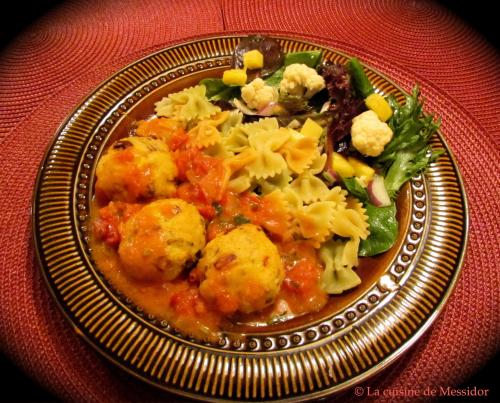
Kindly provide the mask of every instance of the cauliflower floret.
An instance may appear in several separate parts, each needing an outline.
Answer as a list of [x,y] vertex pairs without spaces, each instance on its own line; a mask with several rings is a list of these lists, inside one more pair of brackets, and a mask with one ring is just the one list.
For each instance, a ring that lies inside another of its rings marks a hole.
[[241,89],[241,95],[247,106],[252,109],[259,110],[265,107],[271,102],[276,102],[278,99],[278,93],[276,88],[266,85],[264,81],[260,78],[256,78]]
[[325,87],[325,82],[323,77],[318,74],[316,70],[304,64],[297,64],[292,64],[286,67],[284,72],[282,81],[280,83],[280,93],[285,94],[303,97],[310,98]]
[[260,311],[273,303],[280,289],[285,273],[277,247],[269,240],[260,227],[250,224],[244,224],[224,235],[220,235],[209,242],[206,246],[196,269],[205,275],[200,285],[200,292],[203,298],[213,303],[219,311],[228,314],[236,312],[248,313]]
[[385,145],[389,143],[393,137],[393,133],[390,127],[386,123],[381,121],[375,112],[369,110],[353,118],[352,122],[351,131],[352,144],[359,152],[367,156],[375,157],[381,154],[384,149]]

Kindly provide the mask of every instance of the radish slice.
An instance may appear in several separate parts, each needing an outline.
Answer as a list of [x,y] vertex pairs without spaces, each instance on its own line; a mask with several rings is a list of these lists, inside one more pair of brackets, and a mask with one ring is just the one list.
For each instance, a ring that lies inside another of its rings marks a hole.
[[258,111],[253,110],[248,107],[245,103],[240,100],[236,98],[232,100],[232,102],[236,108],[240,110],[243,114],[251,116],[272,116],[274,111],[274,109],[277,104],[277,102],[272,102],[268,103],[265,107]]
[[270,116],[273,114],[274,108],[275,107],[277,103],[272,101],[273,102],[270,102],[263,108],[258,111],[257,114],[261,116]]
[[377,175],[375,175],[368,185],[367,189],[370,200],[376,207],[385,207],[391,205],[391,201],[384,184],[384,177]]

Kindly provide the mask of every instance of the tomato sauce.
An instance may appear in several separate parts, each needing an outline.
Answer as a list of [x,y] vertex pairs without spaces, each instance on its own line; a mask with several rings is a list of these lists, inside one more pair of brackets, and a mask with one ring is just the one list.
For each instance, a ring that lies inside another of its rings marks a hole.
[[115,245],[105,239],[98,239],[97,229],[91,239],[92,254],[97,266],[106,279],[118,290],[135,304],[148,313],[160,320],[166,320],[175,328],[190,336],[205,340],[216,341],[224,318],[221,313],[210,307],[206,303],[200,296],[196,282],[190,281],[188,276],[184,275],[174,281],[154,282],[142,282],[127,276],[122,267]]
[[[270,238],[278,247],[285,270],[285,277],[274,305],[258,313],[244,316],[234,314],[238,304],[231,295],[226,295],[221,291],[212,305],[202,298],[198,287],[204,276],[196,268],[186,269],[175,281],[145,282],[132,278],[124,272],[118,252],[123,224],[136,212],[142,208],[143,204],[118,202],[111,202],[106,205],[96,192],[96,200],[92,208],[91,225],[93,229],[91,239],[92,254],[98,268],[113,286],[146,312],[161,320],[166,320],[175,328],[187,335],[204,340],[217,341],[221,330],[229,329],[233,323],[243,322],[261,325],[269,324],[277,314],[286,313],[288,318],[320,310],[328,300],[327,294],[319,288],[319,279],[322,269],[316,250],[311,243],[304,241],[294,241],[287,231],[289,227],[289,217],[282,200],[273,193],[263,196],[250,192],[238,194],[227,191],[228,172],[223,160],[204,154],[200,149],[187,147],[188,136],[180,125],[165,119],[140,121],[135,133],[140,136],[155,136],[164,140],[169,144],[178,172],[178,183],[175,196],[195,206],[206,221],[206,242],[245,223],[251,223],[262,227]],[[248,292],[255,293],[255,287],[248,286]],[[133,194],[135,189],[127,189]]]
[[306,241],[294,241],[279,245],[280,252],[286,273],[281,289],[280,295],[290,308],[293,313],[297,315],[318,311],[328,302],[328,295],[320,288],[319,283],[320,277],[323,270],[316,250],[310,242]]
[[[285,277],[275,304],[262,312],[246,316],[242,315],[231,317],[237,302],[231,300],[231,296],[221,295],[214,307],[202,299],[198,290],[201,277],[196,268],[182,274],[177,280],[152,283],[144,282],[131,278],[123,271],[117,251],[120,240],[120,228],[129,217],[141,208],[141,204],[113,202],[99,209],[96,203],[93,207],[92,227],[93,232],[91,239],[92,253],[99,269],[112,285],[143,310],[161,320],[166,320],[183,333],[204,340],[217,340],[220,331],[231,327],[231,321],[239,322],[246,321],[259,325],[268,325],[276,315],[286,313],[288,318],[320,310],[328,300],[327,294],[319,288],[319,279],[322,269],[317,253],[312,244],[306,241],[281,240],[277,244],[285,270]],[[212,219],[207,221],[207,242],[216,236],[228,232],[241,223],[250,221],[267,229],[276,230],[274,236],[275,240],[283,238],[278,231],[281,225],[279,206],[272,204],[272,200],[249,193],[238,195],[227,192],[222,197],[219,205],[213,206]],[[275,217],[268,212],[276,211]],[[273,232],[267,232],[273,238]]]

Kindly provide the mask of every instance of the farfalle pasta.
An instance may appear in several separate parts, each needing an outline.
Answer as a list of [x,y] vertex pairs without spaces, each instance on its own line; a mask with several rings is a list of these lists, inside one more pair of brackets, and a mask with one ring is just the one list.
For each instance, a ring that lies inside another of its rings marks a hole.
[[163,117],[174,118],[180,121],[189,123],[194,122],[211,117],[216,113],[221,111],[219,107],[209,102],[205,95],[206,93],[206,88],[202,85],[197,85],[176,93],[171,94],[155,104],[155,111],[158,116]]
[[230,110],[232,111],[228,111],[228,115],[226,120],[221,124],[220,129],[222,135],[225,136],[229,133],[230,129],[236,126],[240,126],[242,124],[244,116],[240,111],[236,110]]
[[292,180],[292,174],[291,170],[287,167],[280,173],[273,176],[258,180],[257,183],[261,193],[266,194],[270,193],[276,190],[282,190],[287,187]]
[[249,189],[252,184],[252,180],[250,174],[246,168],[247,165],[256,160],[257,156],[257,152],[251,148],[247,148],[242,152],[225,159],[224,163],[226,168],[227,182],[228,189],[236,193],[240,193]]
[[[395,200],[377,190],[384,187],[383,164],[375,166],[356,147],[364,129],[363,122],[376,122],[388,139],[391,128],[373,111],[364,111],[367,105],[381,105],[385,100],[376,97],[376,102],[350,101],[360,95],[350,85],[348,72],[340,66],[310,66],[319,56],[305,51],[293,55],[292,60],[302,60],[307,68],[285,64],[268,77],[260,75],[258,85],[238,81],[247,77],[245,71],[236,69],[224,78],[204,78],[199,84],[168,95],[154,104],[155,115],[137,121],[127,132],[131,136],[115,141],[97,163],[92,244],[93,257],[119,289],[147,312],[167,321],[190,336],[209,339],[236,323],[266,325],[323,309],[331,295],[344,293],[362,283],[355,269],[363,264],[364,245],[370,238],[374,211],[385,203],[389,213],[395,211]],[[310,80],[293,81],[294,72],[311,75]],[[349,129],[354,125],[356,144],[352,143]],[[386,152],[382,161],[390,160],[392,153]]]
[[267,132],[263,130],[260,130],[255,133],[252,133],[249,137],[249,145],[257,154],[257,158],[246,167],[253,178],[257,179],[265,179],[281,173],[287,166],[286,160],[283,157],[278,151],[288,139],[290,135],[286,129],[276,129]]
[[290,187],[295,191],[302,201],[304,203],[309,203],[320,200],[328,195],[329,189],[325,183],[320,178],[308,170],[300,175],[294,180],[291,182]]
[[333,233],[341,237],[357,237],[365,240],[369,234],[367,217],[362,215],[360,212],[353,209],[344,208],[344,209],[335,210],[332,228]]
[[317,156],[318,150],[318,142],[316,138],[301,135],[291,129],[288,130],[291,132],[290,137],[280,149],[280,153],[284,156],[290,170],[297,174],[301,174],[310,166]]
[[330,240],[324,243],[320,249],[320,257],[324,264],[325,268],[321,278],[322,287],[330,294],[339,294],[360,284],[361,280],[352,268],[358,265],[358,258],[359,238],[353,238],[347,241],[335,240]]
[[248,136],[246,132],[241,128],[244,126],[237,125],[239,126],[232,127],[229,131],[227,135],[222,138],[222,144],[227,152],[234,153],[238,153],[242,151],[249,146]]
[[218,112],[209,119],[200,120],[188,133],[189,136],[188,145],[192,147],[205,148],[221,142],[222,137],[218,127],[226,121],[229,116],[229,112],[225,111],[223,112]]
[[337,207],[334,202],[322,201],[318,201],[303,207],[297,210],[294,216],[300,229],[300,235],[306,239],[313,240],[317,242],[322,242],[331,236],[331,230],[334,220],[333,215]]

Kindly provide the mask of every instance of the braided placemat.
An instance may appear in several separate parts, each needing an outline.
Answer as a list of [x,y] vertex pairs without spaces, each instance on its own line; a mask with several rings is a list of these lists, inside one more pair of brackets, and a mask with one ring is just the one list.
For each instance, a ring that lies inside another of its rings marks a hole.
[[[46,16],[3,52],[0,59],[0,134],[2,166],[0,180],[0,260],[3,273],[0,282],[0,338],[3,350],[26,372],[63,399],[92,401],[167,400],[165,394],[139,383],[106,362],[83,342],[63,318],[47,291],[35,262],[31,240],[30,209],[35,177],[44,152],[61,122],[92,89],[123,66],[153,51],[196,36],[229,32],[262,32],[301,37],[359,57],[408,91],[417,81],[421,84],[427,111],[437,113],[443,118],[442,131],[460,166],[468,197],[470,218],[469,245],[461,277],[447,306],[433,326],[411,350],[380,375],[366,382],[381,389],[396,388],[424,389],[429,386],[456,385],[472,374],[498,349],[500,342],[500,277],[498,269],[500,236],[499,210],[500,124],[500,86],[486,64],[498,64],[500,58],[494,49],[461,22],[431,2],[367,1],[203,1],[165,2],[111,1],[70,2]],[[345,398],[354,397],[347,391]]]

